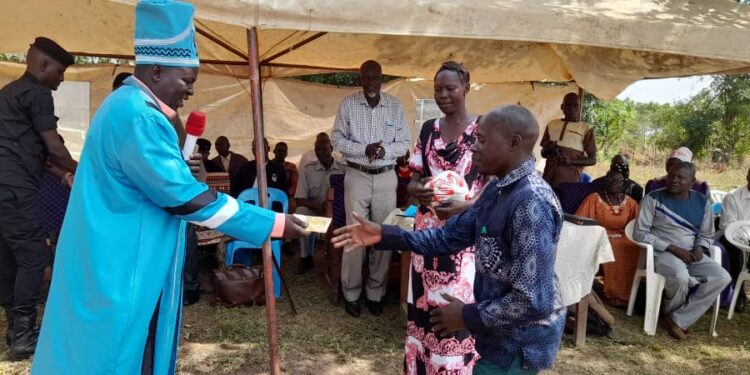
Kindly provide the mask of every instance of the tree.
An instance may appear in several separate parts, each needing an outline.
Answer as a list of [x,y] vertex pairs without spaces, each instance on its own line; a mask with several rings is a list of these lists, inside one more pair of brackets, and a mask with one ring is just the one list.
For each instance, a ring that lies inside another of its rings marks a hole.
[[582,116],[584,120],[593,126],[596,137],[598,150],[605,156],[608,157],[617,152],[625,135],[638,132],[635,128],[636,122],[636,108],[633,102],[618,100],[603,101],[596,98],[592,95],[586,94],[584,98],[584,108]]
[[729,155],[733,155],[739,159],[750,150],[750,141],[748,137],[750,133],[750,74],[741,74],[737,75],[717,76],[712,83],[711,88],[713,92],[712,104],[715,116],[711,124],[712,131],[710,139],[715,147]]

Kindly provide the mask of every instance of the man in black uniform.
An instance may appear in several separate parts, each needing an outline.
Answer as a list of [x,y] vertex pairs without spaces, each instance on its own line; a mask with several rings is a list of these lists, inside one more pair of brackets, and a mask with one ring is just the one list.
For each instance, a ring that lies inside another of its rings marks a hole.
[[23,76],[0,89],[0,304],[4,307],[8,324],[6,340],[10,346],[10,356],[12,360],[23,359],[33,354],[37,340],[36,317],[44,269],[50,261],[50,251],[44,241],[39,205],[40,185],[47,161],[66,172],[74,172],[77,165],[63,144],[56,130],[57,123],[51,91],[56,90],[63,80],[66,68],[74,63],[73,57],[55,42],[43,37],[37,37],[27,52],[26,70]]

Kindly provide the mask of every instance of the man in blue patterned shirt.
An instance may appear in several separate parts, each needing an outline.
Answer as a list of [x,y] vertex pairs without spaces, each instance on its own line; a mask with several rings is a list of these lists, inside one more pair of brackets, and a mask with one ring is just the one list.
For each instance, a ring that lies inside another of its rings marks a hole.
[[539,126],[531,113],[522,106],[509,105],[499,107],[482,117],[477,130],[477,141],[473,148],[475,165],[480,173],[499,177],[488,185],[474,205],[462,214],[451,218],[442,228],[411,232],[403,231],[397,227],[372,223],[355,214],[358,223],[336,230],[333,245],[349,250],[361,246],[374,245],[387,249],[408,249],[424,255],[448,255],[472,245],[476,248],[476,278],[474,288],[476,303],[466,304],[448,295],[442,296],[450,303],[432,313],[431,321],[436,332],[446,334],[467,328],[476,339],[476,349],[482,358],[475,367],[474,374],[532,374],[552,366],[558,352],[564,325],[565,311],[556,282],[554,270],[556,247],[563,221],[561,208],[550,186],[535,172],[532,151],[539,134]]

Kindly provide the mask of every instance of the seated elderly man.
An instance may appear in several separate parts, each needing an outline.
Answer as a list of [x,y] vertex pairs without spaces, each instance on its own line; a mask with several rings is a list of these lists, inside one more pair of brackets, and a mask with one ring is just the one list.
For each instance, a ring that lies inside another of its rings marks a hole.
[[[750,220],[750,168],[746,177],[747,185],[737,188],[726,196],[723,200],[720,219],[719,228],[715,237],[718,238],[729,254],[729,271],[732,278],[732,282],[736,282],[738,276],[742,271],[741,267],[743,262],[742,251],[738,249],[725,238],[724,232],[731,223],[738,221]],[[746,303],[746,296],[743,283],[743,285],[737,301],[735,311],[740,312],[744,312]]]
[[[690,189],[696,181],[695,168],[690,162],[680,162],[671,166],[666,177],[666,188],[650,192],[642,201],[634,232],[635,241],[652,244],[655,252],[655,271],[666,278],[662,310],[663,314],[662,321],[664,327],[672,337],[683,340],[686,336],[686,330],[704,314],[731,280],[729,273],[703,253],[712,245],[714,231],[712,214],[707,196]],[[688,297],[688,289],[699,284],[696,291]]]
[[[315,143],[315,153],[317,160],[302,167],[299,173],[298,185],[295,196],[297,204],[296,213],[305,215],[324,216],[326,211],[327,193],[329,187],[331,175],[345,173],[345,168],[336,162],[332,154],[333,150],[330,138],[318,138]],[[303,274],[314,267],[312,253],[311,242],[303,238],[300,242],[301,250],[300,261],[297,274]]]
[[[673,150],[668,157],[665,164],[666,173],[667,171],[668,173],[672,166],[681,162],[692,162],[693,152],[686,147],[680,147],[680,148]],[[645,193],[647,194],[653,191],[665,188],[666,184],[666,175],[648,181],[645,187]],[[711,197],[709,186],[707,182],[696,180],[691,188],[692,190],[700,193],[708,197]]]

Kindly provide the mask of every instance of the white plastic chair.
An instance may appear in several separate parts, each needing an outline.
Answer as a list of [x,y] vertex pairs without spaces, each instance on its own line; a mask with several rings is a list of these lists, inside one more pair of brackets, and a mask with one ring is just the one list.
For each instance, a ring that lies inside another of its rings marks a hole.
[[730,243],[742,251],[743,258],[741,272],[737,278],[731,303],[729,308],[728,319],[732,319],[738,297],[741,290],[741,287],[744,281],[750,281],[750,271],[748,271],[748,257],[750,253],[750,245],[742,243],[735,239],[735,234],[742,228],[750,225],[750,221],[738,221],[730,224],[725,230],[724,236]]
[[[625,229],[626,237],[639,246],[641,250],[639,257],[639,266],[634,277],[627,312],[627,316],[632,316],[636,298],[640,283],[642,278],[646,278],[646,309],[644,319],[644,331],[651,336],[655,335],[659,318],[662,295],[666,279],[664,276],[655,272],[654,259],[654,251],[652,245],[635,241],[633,235],[635,220],[631,220],[627,225]],[[720,302],[720,297],[718,297],[713,307],[713,314],[710,326],[710,334],[715,337],[717,336],[716,329],[718,318]],[[711,258],[721,265],[721,253],[719,248],[715,246],[710,247]]]

